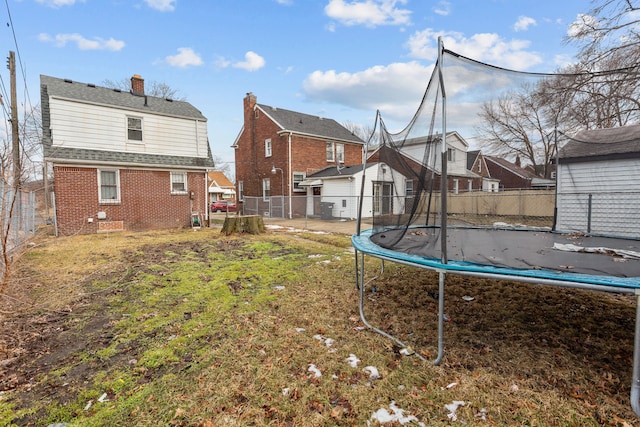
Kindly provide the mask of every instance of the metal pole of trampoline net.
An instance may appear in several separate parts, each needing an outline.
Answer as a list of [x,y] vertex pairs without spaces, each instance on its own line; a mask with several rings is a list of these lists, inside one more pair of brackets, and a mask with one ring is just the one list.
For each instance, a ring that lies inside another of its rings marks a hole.
[[[438,37],[438,58],[437,62],[439,82],[441,91],[442,103],[442,114],[441,169],[441,213],[440,228],[441,250],[441,260],[443,264],[447,263],[447,194],[448,189],[447,176],[447,157],[446,134],[446,95],[442,69],[443,67],[443,45],[442,38]],[[433,364],[437,365],[440,363],[444,355],[444,285],[446,274],[445,270],[439,271],[438,320],[438,355]]]
[[636,290],[636,314],[634,338],[633,361],[632,381],[630,395],[630,403],[635,414],[640,416],[640,290]]

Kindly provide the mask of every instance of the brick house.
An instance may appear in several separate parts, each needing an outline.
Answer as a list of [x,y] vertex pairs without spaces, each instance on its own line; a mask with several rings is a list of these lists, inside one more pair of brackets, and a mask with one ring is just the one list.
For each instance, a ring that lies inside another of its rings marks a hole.
[[248,93],[243,101],[244,121],[242,128],[234,143],[237,193],[238,202],[242,204],[243,213],[260,213],[269,211],[273,215],[292,218],[298,216],[305,215],[305,197],[306,189],[299,186],[307,175],[331,165],[362,164],[363,148],[364,142],[358,137],[334,120],[269,106],[257,103],[257,97],[252,93]]
[[545,179],[539,176],[531,170],[521,166],[519,158],[516,159],[516,164],[499,157],[485,155],[484,157],[488,172],[491,177],[500,181],[500,189],[547,189],[552,188],[556,185],[554,180]]
[[40,75],[44,164],[53,169],[56,235],[69,235],[124,230],[132,231],[186,227],[191,226],[194,212],[204,221],[208,216],[207,171],[214,166],[207,135],[207,121],[200,111],[186,102],[147,96],[144,91],[144,80],[136,74],[131,79],[131,92]]

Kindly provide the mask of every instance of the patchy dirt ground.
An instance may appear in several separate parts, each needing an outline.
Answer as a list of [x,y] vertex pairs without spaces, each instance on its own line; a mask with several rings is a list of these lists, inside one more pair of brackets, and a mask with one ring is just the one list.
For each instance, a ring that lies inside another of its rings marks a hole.
[[[482,380],[486,373],[517,380],[518,384],[537,391],[552,390],[580,402],[591,411],[598,424],[628,426],[634,417],[629,407],[635,311],[635,302],[631,297],[544,286],[520,284],[449,275],[447,279],[445,310],[447,318],[445,335],[446,351],[443,366]],[[63,401],[77,397],[67,391],[90,380],[92,373],[138,358],[140,349],[133,344],[121,349],[117,357],[92,360],[89,364],[74,363],[81,349],[99,350],[108,346],[112,339],[110,325],[113,319],[104,302],[115,293],[127,292],[118,287],[95,291],[88,284],[97,280],[127,282],[131,275],[171,261],[169,254],[187,251],[205,256],[200,244],[183,242],[149,245],[91,276],[79,285],[88,291],[57,310],[40,308],[28,303],[29,296],[39,295],[42,286],[30,271],[18,269],[15,273],[15,285],[2,300],[0,316],[0,392],[13,392],[25,409],[34,401]],[[435,359],[437,315],[437,275],[423,270],[407,270],[404,266],[388,265],[385,271],[366,291],[365,312],[371,323],[411,345],[426,358]],[[74,366],[64,376],[66,383],[46,380],[47,374],[60,366]],[[230,252],[237,249],[238,242],[220,240],[220,250]],[[24,416],[21,425],[36,425],[39,414]],[[487,388],[500,386],[487,382]],[[351,308],[356,302],[344,301]]]

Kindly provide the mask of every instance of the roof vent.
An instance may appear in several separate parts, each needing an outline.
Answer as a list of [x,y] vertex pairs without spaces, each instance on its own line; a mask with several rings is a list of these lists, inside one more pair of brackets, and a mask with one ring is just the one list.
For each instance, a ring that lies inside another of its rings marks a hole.
[[119,93],[123,92],[120,90],[122,89],[115,88],[114,87],[113,91]]
[[96,86],[95,84],[89,83],[86,85],[89,87],[95,88]]
[[169,98],[165,98],[165,100],[169,102],[173,102],[173,99]]
[[74,82],[70,79],[64,79],[64,82],[67,83],[72,83]]

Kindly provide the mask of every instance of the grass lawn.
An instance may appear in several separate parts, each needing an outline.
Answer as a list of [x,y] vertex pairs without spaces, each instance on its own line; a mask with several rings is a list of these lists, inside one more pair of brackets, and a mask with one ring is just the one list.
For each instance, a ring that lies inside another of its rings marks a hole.
[[47,426],[57,423],[82,426],[358,426],[374,425],[581,426],[630,426],[639,424],[629,405],[635,305],[632,298],[595,292],[502,282],[449,275],[447,279],[445,357],[440,367],[431,363],[437,352],[437,274],[387,262],[380,278],[380,261],[367,257],[368,286],[364,308],[370,322],[407,343],[428,360],[403,355],[394,342],[364,328],[359,316],[353,257],[349,235],[276,230],[259,235],[222,235],[217,228],[208,229],[109,234],[57,238],[40,236],[18,262],[7,294],[0,296],[0,425]]

